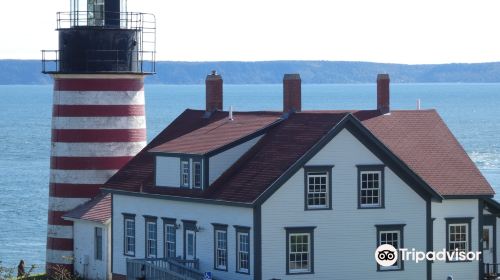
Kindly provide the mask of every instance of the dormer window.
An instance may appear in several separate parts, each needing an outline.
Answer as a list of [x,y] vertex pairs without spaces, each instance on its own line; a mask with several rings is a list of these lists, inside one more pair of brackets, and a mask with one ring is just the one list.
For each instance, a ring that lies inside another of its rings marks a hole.
[[202,186],[202,166],[201,161],[193,161],[193,188],[201,188]]
[[190,185],[189,178],[190,180],[190,164],[189,159],[182,159],[181,162],[181,176],[180,180],[181,184],[181,187],[189,187]]
[[203,169],[202,158],[181,158],[180,163],[180,185],[182,188],[186,188],[203,189]]
[[208,176],[208,169],[208,165],[203,156],[182,154],[184,155],[172,154],[160,154],[156,156],[155,163],[155,185],[158,187],[164,187],[203,190],[207,185],[206,180]]

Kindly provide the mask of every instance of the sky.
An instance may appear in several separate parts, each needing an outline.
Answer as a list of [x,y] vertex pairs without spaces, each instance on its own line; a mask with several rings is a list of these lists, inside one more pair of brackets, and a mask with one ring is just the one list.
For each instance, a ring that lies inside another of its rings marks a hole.
[[[496,0],[327,0],[256,0],[250,1],[232,0],[128,0],[128,11],[155,13],[157,21],[157,59],[175,61],[244,61],[299,60],[368,61],[375,62],[415,64],[492,62],[500,60],[500,1]],[[5,2],[0,19],[1,32],[0,59],[41,59],[41,49],[57,49],[56,12],[69,10],[69,0],[17,0]]]

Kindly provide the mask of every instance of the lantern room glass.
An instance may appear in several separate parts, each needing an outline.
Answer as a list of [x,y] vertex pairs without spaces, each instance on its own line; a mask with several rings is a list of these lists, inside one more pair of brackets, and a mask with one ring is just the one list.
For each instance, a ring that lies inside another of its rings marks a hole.
[[[70,0],[70,15],[71,27],[80,26],[103,26],[107,24],[105,20],[106,16],[110,11],[106,9],[106,0]],[[119,0],[120,8],[119,13],[120,11],[120,27],[126,27],[127,11],[127,0]],[[118,10],[111,12],[117,13]]]

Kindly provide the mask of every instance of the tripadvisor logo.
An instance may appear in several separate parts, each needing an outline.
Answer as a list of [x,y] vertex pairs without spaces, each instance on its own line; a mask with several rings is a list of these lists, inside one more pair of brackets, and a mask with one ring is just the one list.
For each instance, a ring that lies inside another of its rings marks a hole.
[[381,245],[376,249],[375,254],[375,258],[377,262],[380,266],[388,267],[393,265],[397,262],[398,258],[398,252],[393,246],[388,244],[383,244],[385,245]]
[[438,251],[430,251],[426,252],[422,251],[418,251],[414,248],[410,250],[406,248],[397,249],[391,245],[387,244],[379,246],[375,251],[375,261],[381,266],[387,267],[392,266],[397,263],[398,259],[405,261],[413,261],[417,263],[424,261],[447,261],[445,260],[454,261],[478,261],[482,252],[462,251],[456,249],[453,251],[446,251],[445,249]]

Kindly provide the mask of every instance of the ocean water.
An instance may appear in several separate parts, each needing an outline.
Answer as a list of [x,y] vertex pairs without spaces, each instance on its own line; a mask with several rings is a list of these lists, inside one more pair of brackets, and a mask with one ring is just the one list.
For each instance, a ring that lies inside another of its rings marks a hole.
[[[52,86],[23,86],[0,86],[0,261],[7,266],[15,266],[20,259],[24,259],[27,265],[38,264],[43,269],[45,251],[50,145],[50,134],[52,99]],[[391,109],[415,109],[417,99],[421,99],[422,109],[433,108],[437,110],[473,160],[497,192],[500,193],[500,84],[391,84]],[[147,85],[146,90],[146,101],[148,136],[149,141],[186,108],[204,109],[204,85]],[[376,103],[376,84],[345,84],[307,85],[302,88],[303,110],[314,109],[373,109]],[[252,110],[282,110],[282,85],[224,85],[224,104],[226,108],[232,105],[235,110],[247,111]]]

